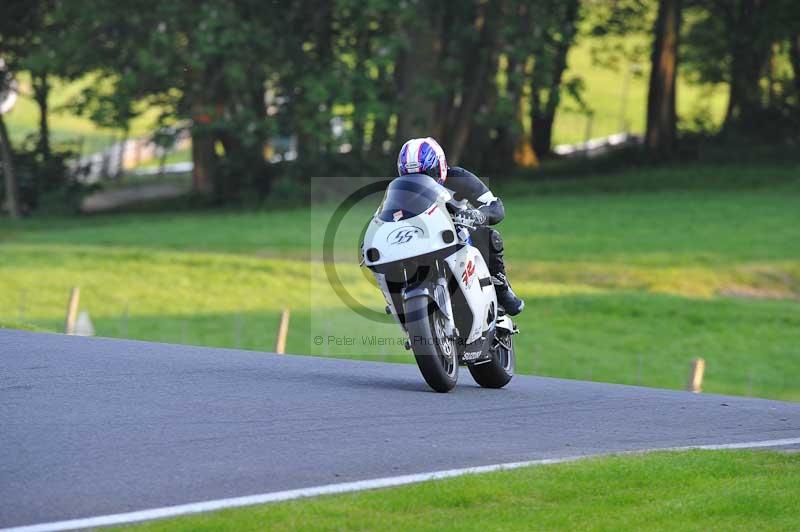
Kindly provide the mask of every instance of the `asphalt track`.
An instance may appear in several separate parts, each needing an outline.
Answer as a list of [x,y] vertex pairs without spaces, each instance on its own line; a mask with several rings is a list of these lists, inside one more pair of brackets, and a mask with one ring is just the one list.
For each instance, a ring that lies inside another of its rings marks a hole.
[[458,388],[450,394],[431,393],[413,365],[371,363],[106,339],[92,339],[0,330],[0,527],[35,524],[344,482],[499,463],[659,448],[800,438],[800,404],[517,375],[505,390],[479,389],[463,370]]

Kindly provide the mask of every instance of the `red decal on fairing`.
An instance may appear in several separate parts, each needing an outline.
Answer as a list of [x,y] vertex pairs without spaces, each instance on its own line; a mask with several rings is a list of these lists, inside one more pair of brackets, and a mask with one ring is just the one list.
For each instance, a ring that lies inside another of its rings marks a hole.
[[472,277],[475,272],[475,265],[471,259],[467,265],[462,275],[462,279],[465,285],[469,285]]
[[427,214],[430,215],[436,210],[437,206],[438,205],[434,205],[428,212],[427,210]]

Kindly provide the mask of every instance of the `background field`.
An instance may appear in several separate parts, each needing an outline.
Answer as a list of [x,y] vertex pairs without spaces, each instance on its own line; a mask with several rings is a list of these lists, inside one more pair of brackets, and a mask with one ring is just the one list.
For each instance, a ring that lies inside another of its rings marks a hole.
[[[700,356],[708,361],[705,391],[800,400],[800,384],[790,376],[800,373],[800,241],[796,238],[800,220],[800,169],[795,165],[696,165],[669,170],[638,169],[619,174],[526,185],[527,194],[514,182],[499,182],[501,195],[506,196],[508,217],[499,227],[506,241],[510,276],[515,288],[529,303],[518,321],[523,333],[517,337],[519,372],[675,388],[684,387],[691,359]],[[99,335],[191,344],[272,350],[281,308],[292,307],[289,352],[413,362],[401,347],[369,344],[369,335],[399,336],[395,326],[377,326],[356,317],[328,290],[309,236],[328,221],[323,207],[271,211],[97,216],[89,218],[41,218],[20,223],[0,222],[0,321],[22,323],[60,331],[68,294],[73,284],[82,286],[81,307],[90,311]],[[347,286],[364,303],[380,311],[383,300],[355,264],[358,229],[371,212],[367,207],[356,211],[336,245],[352,259],[339,268]],[[356,345],[313,344],[313,337],[340,334],[353,336]]]

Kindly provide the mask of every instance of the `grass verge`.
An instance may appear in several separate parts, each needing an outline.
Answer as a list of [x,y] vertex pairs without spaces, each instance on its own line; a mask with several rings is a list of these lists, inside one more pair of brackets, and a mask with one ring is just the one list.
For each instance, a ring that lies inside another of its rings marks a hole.
[[0,329],[11,329],[28,331],[37,332],[47,332],[48,329],[26,323],[15,321],[4,321],[0,320]]
[[381,529],[404,530],[612,530],[629,529],[666,530],[796,530],[800,524],[800,454],[754,451],[691,451],[653,453],[635,456],[619,456],[582,460],[577,462],[441,480],[396,488],[294,501],[151,522],[128,528],[135,530],[376,530]]

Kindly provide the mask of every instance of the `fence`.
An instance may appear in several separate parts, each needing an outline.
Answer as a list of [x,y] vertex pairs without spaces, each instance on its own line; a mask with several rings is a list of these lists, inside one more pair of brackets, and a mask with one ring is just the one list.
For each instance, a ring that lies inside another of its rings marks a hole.
[[[133,170],[142,164],[163,159],[170,153],[190,149],[191,145],[191,138],[189,132],[182,129],[177,135],[175,144],[170,150],[156,144],[150,136],[122,140],[94,153],[80,157],[72,162],[71,169],[81,182],[88,184],[96,183],[102,179],[120,176],[127,171]],[[173,165],[168,169],[163,164],[148,171],[141,172],[154,174],[163,171],[187,171],[183,168]]]

